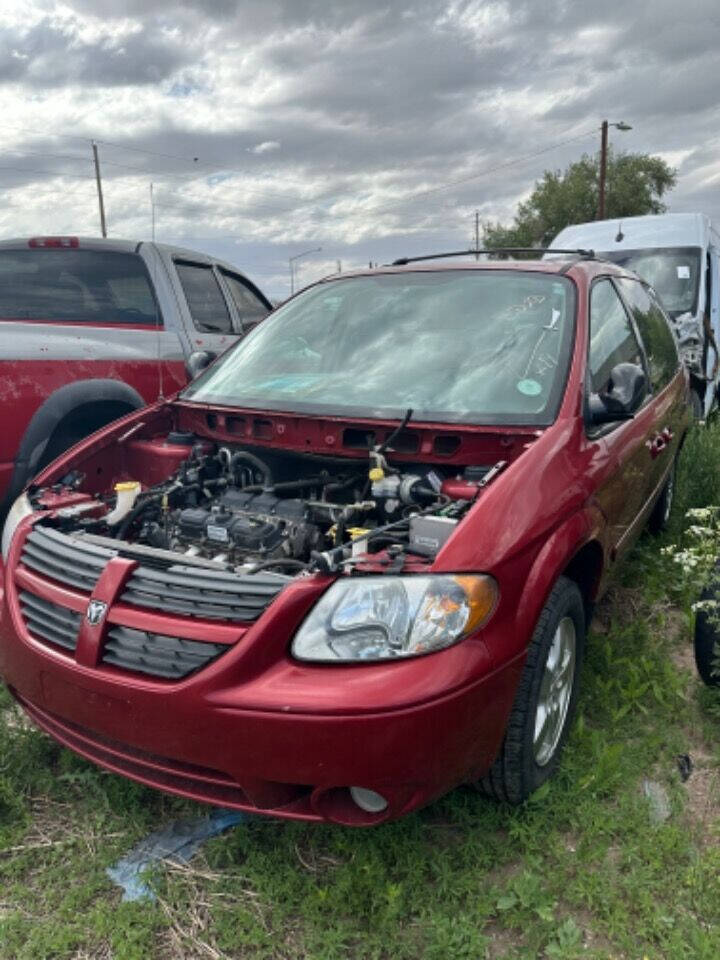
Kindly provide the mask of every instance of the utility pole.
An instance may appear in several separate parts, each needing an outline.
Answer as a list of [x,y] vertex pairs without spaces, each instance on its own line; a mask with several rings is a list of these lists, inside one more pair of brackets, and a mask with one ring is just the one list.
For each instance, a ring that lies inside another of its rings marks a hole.
[[107,234],[105,214],[101,176],[97,145],[93,139],[92,147],[95,170],[98,198],[102,237],[106,238]]
[[479,238],[479,212],[477,209],[475,212],[475,241],[476,261],[479,260],[479,251],[480,247]]
[[599,195],[598,210],[596,220],[605,220],[606,194],[607,157],[608,153],[608,132],[610,125],[621,131],[629,131],[633,127],[623,122],[609,123],[608,120],[603,120],[601,127],[601,144],[600,159],[599,182]]

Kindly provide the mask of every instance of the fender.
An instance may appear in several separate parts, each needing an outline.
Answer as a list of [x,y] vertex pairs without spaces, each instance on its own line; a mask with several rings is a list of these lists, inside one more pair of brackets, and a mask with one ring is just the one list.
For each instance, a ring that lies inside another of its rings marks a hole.
[[19,446],[9,487],[5,498],[0,504],[1,518],[35,472],[52,434],[61,421],[81,406],[104,402],[116,402],[125,404],[135,410],[144,406],[145,402],[139,393],[132,387],[121,381],[110,379],[98,379],[71,383],[59,388],[46,399],[32,417]]
[[[567,568],[573,559],[586,544],[592,541],[598,542],[605,554],[602,532],[605,525],[604,516],[595,504],[587,504],[584,509],[572,515],[553,532],[537,556],[528,575],[516,619],[516,637],[530,639],[548,596],[556,580]],[[591,593],[586,599],[591,602],[595,600],[605,564],[598,570],[598,576]]]

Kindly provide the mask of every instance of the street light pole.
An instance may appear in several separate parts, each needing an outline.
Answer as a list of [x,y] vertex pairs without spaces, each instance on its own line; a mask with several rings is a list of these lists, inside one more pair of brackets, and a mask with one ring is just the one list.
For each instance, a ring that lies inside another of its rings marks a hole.
[[598,210],[596,220],[605,220],[606,192],[607,161],[608,147],[608,132],[610,125],[621,131],[628,131],[633,128],[622,121],[610,124],[607,120],[603,120],[601,127],[601,145],[599,179],[599,195]]
[[289,257],[290,281],[290,291],[291,297],[294,293],[295,283],[295,261],[301,258],[317,252],[321,252],[322,248],[321,247],[308,250],[291,257]]

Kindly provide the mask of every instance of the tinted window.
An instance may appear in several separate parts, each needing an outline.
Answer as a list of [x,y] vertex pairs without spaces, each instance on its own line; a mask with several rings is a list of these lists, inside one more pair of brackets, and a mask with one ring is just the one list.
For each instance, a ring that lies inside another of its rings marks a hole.
[[197,330],[210,333],[232,333],[232,323],[224,297],[211,267],[207,266],[176,261],[176,267],[188,305],[192,320]]
[[255,325],[269,313],[268,308],[240,277],[225,271],[221,271],[229,290],[244,328]]
[[159,321],[157,308],[144,263],[140,257],[131,253],[74,249],[0,250],[0,319],[26,319],[73,324],[120,324],[157,325]]
[[612,283],[608,280],[603,280],[594,284],[591,291],[590,308],[590,348],[589,353],[590,385],[592,393],[598,393],[604,390],[607,385],[612,368],[619,363],[626,362],[642,365],[640,348],[624,307]]
[[648,290],[638,281],[622,278],[618,282],[632,312],[644,344],[648,359],[651,385],[654,392],[661,390],[673,377],[677,371],[679,362],[675,339],[663,310]]
[[184,395],[197,401],[268,409],[398,418],[412,407],[414,418],[483,423],[549,424],[555,418],[565,387],[575,321],[574,287],[565,277],[513,270],[424,270],[341,278],[310,287],[279,308],[211,369],[196,379]]

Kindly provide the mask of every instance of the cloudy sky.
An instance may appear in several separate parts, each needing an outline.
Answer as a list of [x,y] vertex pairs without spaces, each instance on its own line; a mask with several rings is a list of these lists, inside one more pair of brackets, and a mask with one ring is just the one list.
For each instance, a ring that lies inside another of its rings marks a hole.
[[289,256],[321,247],[298,262],[302,283],[343,267],[471,243],[475,209],[483,219],[507,220],[545,168],[560,168],[597,146],[601,119],[625,120],[634,130],[613,136],[616,147],[660,154],[679,169],[679,184],[668,200],[672,211],[699,210],[720,218],[720,6],[716,0],[647,0],[639,5],[622,0],[392,0],[66,0],[0,0],[0,134],[0,234],[5,237],[43,233],[99,234],[90,140],[99,141],[110,236],[150,238],[152,182],[158,239],[206,250],[241,266],[273,297],[287,295]]

